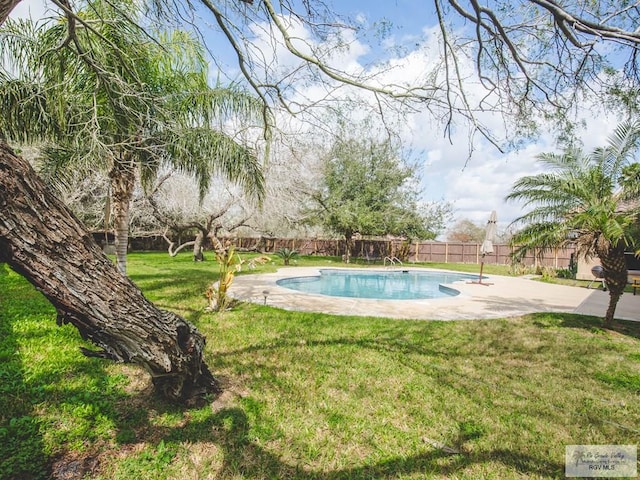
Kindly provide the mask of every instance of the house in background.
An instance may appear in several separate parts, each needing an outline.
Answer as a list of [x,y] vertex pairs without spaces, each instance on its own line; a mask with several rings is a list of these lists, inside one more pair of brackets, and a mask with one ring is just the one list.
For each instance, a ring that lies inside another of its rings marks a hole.
[[[578,260],[576,279],[585,280],[593,280],[595,277],[591,270],[593,267],[601,265],[597,257],[595,258],[590,258],[586,260],[584,259]],[[625,256],[628,272],[628,284],[633,282],[632,277],[640,277],[640,257],[636,257],[632,252],[627,252]]]

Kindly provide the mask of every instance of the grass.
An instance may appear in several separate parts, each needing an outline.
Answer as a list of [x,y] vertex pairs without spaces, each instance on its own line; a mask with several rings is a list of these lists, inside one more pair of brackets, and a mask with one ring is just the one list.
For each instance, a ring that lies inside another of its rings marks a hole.
[[[192,320],[207,337],[206,361],[226,387],[224,393],[202,408],[184,410],[154,397],[147,375],[136,367],[83,357],[78,351],[83,342],[72,326],[56,327],[54,309],[23,278],[0,265],[0,478],[182,479],[187,478],[251,479],[311,479],[328,480],[386,478],[401,479],[434,478],[563,478],[565,444],[637,444],[640,436],[640,325],[628,321],[615,331],[601,330],[600,319],[566,314],[540,314],[506,319],[451,322],[407,321],[282,311],[267,306],[243,304],[221,315],[205,312],[204,288],[217,276],[215,262],[193,263],[188,255],[134,254],[129,257],[129,274],[151,300]],[[298,265],[327,265],[328,259],[299,257]],[[272,271],[283,262],[276,258],[256,271]]]

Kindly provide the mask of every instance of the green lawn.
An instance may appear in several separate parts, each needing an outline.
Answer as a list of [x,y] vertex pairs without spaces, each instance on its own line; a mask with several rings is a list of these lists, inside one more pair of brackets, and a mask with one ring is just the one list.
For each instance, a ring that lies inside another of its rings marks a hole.
[[[187,253],[174,258],[159,253],[130,255],[129,274],[151,300],[163,308],[172,309],[194,322],[207,338],[206,361],[226,387],[224,393],[201,408],[183,410],[154,397],[145,371],[80,355],[81,340],[73,326],[56,327],[54,309],[23,279],[0,263],[0,479],[67,478],[124,479],[394,479],[563,478],[565,444],[639,444],[640,434],[640,324],[624,323],[615,331],[603,331],[597,318],[565,314],[539,314],[507,319],[451,322],[410,321],[291,312],[245,303],[219,316],[205,311],[204,289],[216,278],[216,262],[193,263]],[[298,258],[299,265],[323,265],[328,259]],[[256,271],[272,271],[283,262],[276,257]]]

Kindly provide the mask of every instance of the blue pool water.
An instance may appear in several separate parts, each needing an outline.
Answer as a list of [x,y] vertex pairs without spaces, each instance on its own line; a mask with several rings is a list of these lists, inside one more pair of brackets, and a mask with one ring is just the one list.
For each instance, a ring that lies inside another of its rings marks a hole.
[[383,271],[322,269],[319,276],[295,277],[278,280],[277,285],[306,293],[343,297],[398,300],[430,299],[455,296],[459,294],[458,290],[442,286],[443,283],[451,283],[456,281],[477,279],[477,275],[441,272],[406,270]]

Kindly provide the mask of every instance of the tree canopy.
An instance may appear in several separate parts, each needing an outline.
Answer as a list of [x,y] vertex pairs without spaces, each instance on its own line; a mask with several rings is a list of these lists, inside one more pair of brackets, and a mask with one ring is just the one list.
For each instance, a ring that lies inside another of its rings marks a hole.
[[484,239],[486,228],[475,223],[468,219],[461,219],[454,224],[448,231],[447,238],[449,241],[482,243]]
[[[420,38],[393,39],[393,49],[380,49],[396,31],[386,19],[364,18],[328,2],[293,2],[289,0],[170,2],[156,0],[148,3],[149,22],[170,22],[191,28],[204,38],[212,38],[208,51],[214,60],[223,62],[220,52],[224,49],[236,58],[239,73],[268,107],[317,119],[310,111],[317,106],[332,108],[337,97],[359,99],[371,113],[381,112],[399,105],[407,109],[427,111],[448,129],[460,129],[463,123],[500,147],[530,133],[537,123],[550,119],[569,120],[572,112],[590,98],[606,99],[598,103],[608,108],[615,105],[629,111],[637,111],[640,80],[637,51],[640,35],[637,31],[638,7],[634,2],[614,0],[556,2],[545,0],[494,1],[484,5],[472,0],[433,0],[424,5],[425,24],[432,18],[434,29]],[[431,67],[418,77],[408,78],[397,74],[404,63],[390,62],[390,56],[384,54],[361,65],[340,64],[341,54],[352,46],[405,53],[405,61],[426,54]],[[505,114],[505,124],[513,126],[511,135],[504,137],[486,119],[486,111]],[[65,1],[53,2],[70,18],[77,16],[77,9],[94,2],[87,0],[73,5]],[[319,95],[310,96],[304,88],[322,79]],[[2,3],[0,17],[4,19],[16,2]],[[434,31],[438,39],[435,53],[432,41]],[[69,41],[73,42],[78,33],[70,30]],[[227,75],[226,68],[220,68],[220,75]]]
[[[417,39],[413,35],[404,42],[393,37],[394,52],[404,49],[409,55],[419,52],[429,55],[432,67],[416,78],[388,75],[396,67],[384,55],[361,68],[349,69],[332,60],[351,45],[357,43],[378,49],[393,34],[393,25],[384,19],[355,17],[356,13],[333,7],[329,2],[301,2],[261,0],[253,2],[238,1],[223,5],[209,1],[203,2],[204,10],[213,14],[217,24],[237,54],[242,73],[266,101],[290,110],[303,111],[316,102],[299,103],[300,88],[312,79],[326,78],[327,90],[345,85],[362,87],[369,94],[372,112],[399,102],[404,106],[428,111],[448,128],[458,128],[462,121],[491,141],[497,142],[496,133],[484,120],[484,111],[500,112],[516,124],[514,133],[529,134],[537,122],[554,117],[561,121],[589,95],[607,96],[625,109],[637,110],[637,94],[640,83],[638,48],[640,37],[637,28],[640,7],[634,2],[614,0],[556,2],[545,0],[498,0],[482,4],[474,0],[433,0],[424,4],[425,25],[432,17],[439,37],[439,52],[430,53],[429,34]],[[256,42],[256,24],[273,43]],[[329,103],[335,97],[329,93],[325,98]],[[476,95],[478,85],[485,91]]]
[[324,166],[322,184],[311,196],[317,205],[309,217],[328,229],[345,237],[348,245],[355,234],[380,236],[389,235],[426,239],[434,238],[443,227],[444,218],[447,208],[429,209],[419,204],[415,182],[417,178],[415,167],[406,164],[400,156],[400,151],[388,141],[379,142],[371,139],[343,139],[336,142],[327,154]]

